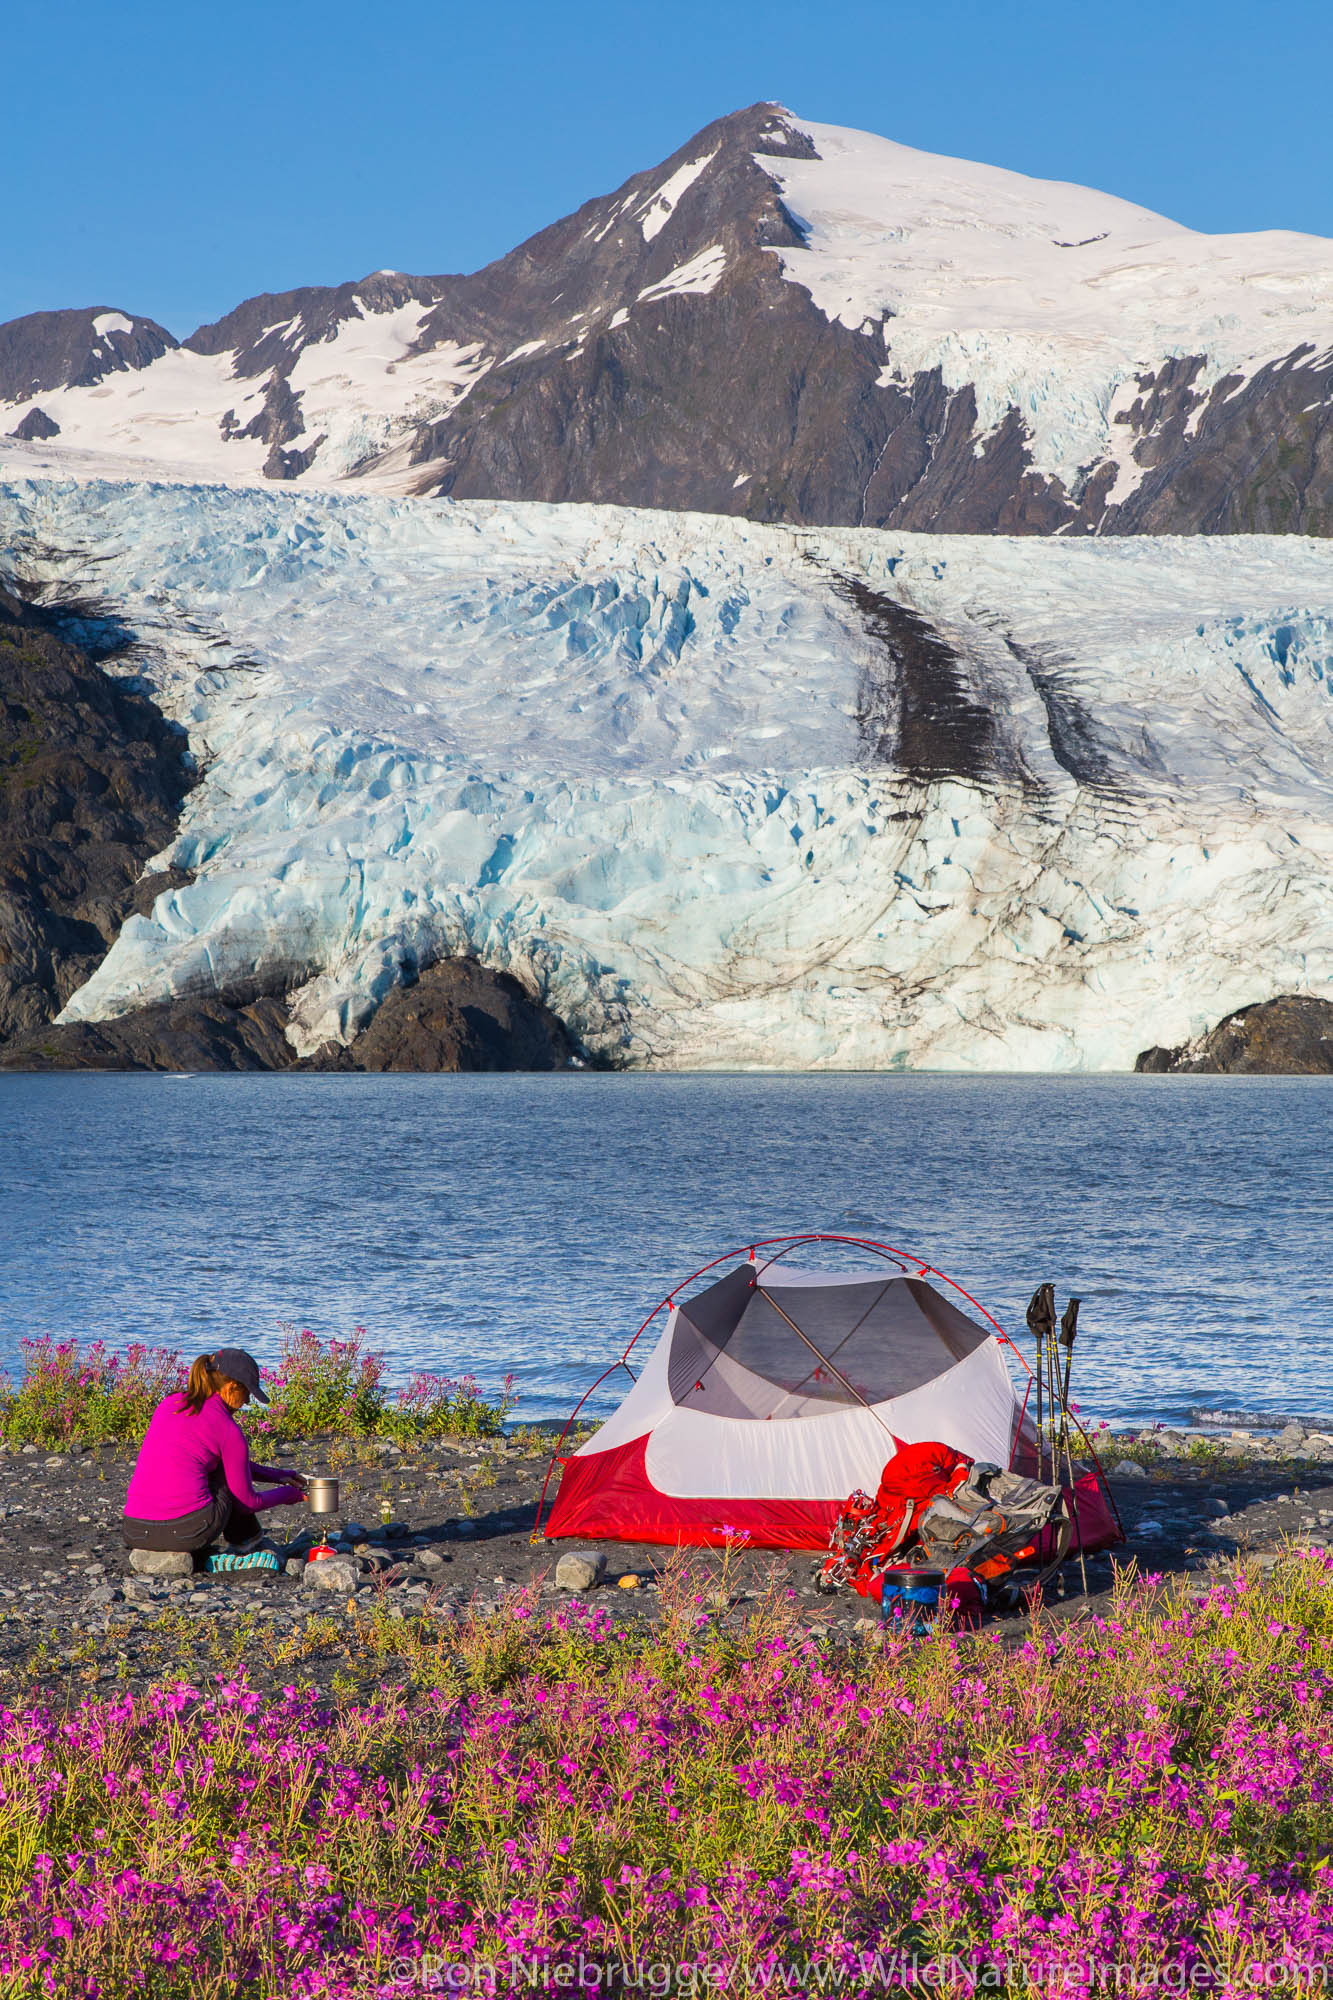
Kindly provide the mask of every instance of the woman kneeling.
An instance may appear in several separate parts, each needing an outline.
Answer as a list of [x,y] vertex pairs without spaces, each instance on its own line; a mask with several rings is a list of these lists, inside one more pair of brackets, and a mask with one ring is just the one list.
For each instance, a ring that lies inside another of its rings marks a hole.
[[[191,1366],[186,1388],[167,1397],[154,1412],[142,1443],[126,1496],[123,1536],[128,1548],[201,1554],[222,1536],[235,1556],[243,1556],[260,1537],[258,1514],[275,1506],[298,1503],[304,1496],[305,1474],[250,1463],[249,1444],[234,1415],[253,1397],[267,1404],[255,1359],[244,1350],[224,1349],[198,1358]],[[270,1485],[266,1492],[255,1491],[255,1479]]]

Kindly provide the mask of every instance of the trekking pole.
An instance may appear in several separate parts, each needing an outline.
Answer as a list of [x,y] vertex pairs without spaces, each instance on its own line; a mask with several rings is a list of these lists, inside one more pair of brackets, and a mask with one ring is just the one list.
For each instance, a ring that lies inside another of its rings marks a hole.
[[1036,1350],[1036,1425],[1038,1444],[1038,1463],[1037,1474],[1039,1481],[1044,1479],[1045,1443],[1043,1399],[1046,1335],[1054,1325],[1054,1287],[1050,1284],[1042,1284],[1034,1291],[1026,1312],[1026,1323],[1033,1337]]
[[1059,1341],[1065,1352],[1063,1379],[1060,1392],[1061,1434],[1068,1483],[1069,1503],[1071,1509],[1084,1597],[1089,1594],[1085,1555],[1078,1513],[1077,1498],[1068,1421],[1068,1400],[1074,1343],[1076,1338],[1080,1299],[1070,1296],[1060,1322]]
[[1080,1299],[1072,1295],[1068,1298],[1065,1310],[1060,1320],[1058,1342],[1064,1350],[1063,1379],[1060,1394],[1061,1424],[1061,1443],[1068,1448],[1068,1402],[1073,1350],[1076,1338]]

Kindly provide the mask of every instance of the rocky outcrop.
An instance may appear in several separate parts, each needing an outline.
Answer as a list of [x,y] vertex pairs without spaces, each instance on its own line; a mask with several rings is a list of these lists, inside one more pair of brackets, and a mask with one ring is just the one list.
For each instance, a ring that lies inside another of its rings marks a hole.
[[10,434],[13,438],[26,442],[42,441],[59,435],[61,427],[38,406],[34,406]]
[[445,1071],[552,1070],[568,1067],[578,1051],[561,1021],[542,1003],[532,998],[513,976],[487,969],[471,958],[441,961],[422,973],[414,985],[394,987],[349,1048],[315,1059],[318,1066],[374,1071]]
[[280,991],[178,1001],[107,1021],[52,1024],[17,1039],[0,1052],[0,1070],[244,1071],[321,1070],[431,1072],[555,1070],[577,1061],[577,1051],[561,1021],[510,977],[467,959],[443,961],[421,974],[415,986],[394,988],[350,1048],[330,1046],[302,1061],[286,1038],[287,1003]]
[[0,1043],[46,1024],[97,966],[132,907],[144,863],[171,840],[191,777],[185,765],[185,737],[146,696],[102,671],[90,653],[62,638],[50,618],[0,589]]
[[1262,1074],[1333,1074],[1333,1002],[1302,996],[1284,996],[1235,1011],[1205,1035],[1177,1048],[1154,1047],[1139,1055],[1134,1066],[1137,1073]]
[[1246,381],[1225,375],[1205,396],[1193,386],[1203,358],[1170,361],[1155,375],[1138,378],[1142,395],[1124,420],[1135,437],[1130,456],[1149,470],[1126,502],[1101,512],[1084,504],[1085,519],[1105,533],[1297,533],[1333,536],[1333,361],[1306,348],[1260,369]]
[[113,309],[95,307],[33,313],[0,325],[0,402],[18,403],[47,391],[96,384],[112,373],[142,369],[178,345],[172,334],[152,320]]
[[286,1006],[281,996],[263,996],[240,1005],[219,999],[197,999],[147,1008],[112,1021],[53,1024],[21,1037],[0,1052],[0,1069],[30,1072],[57,1070],[181,1071],[260,1071],[291,1067],[293,1052],[285,1038]]

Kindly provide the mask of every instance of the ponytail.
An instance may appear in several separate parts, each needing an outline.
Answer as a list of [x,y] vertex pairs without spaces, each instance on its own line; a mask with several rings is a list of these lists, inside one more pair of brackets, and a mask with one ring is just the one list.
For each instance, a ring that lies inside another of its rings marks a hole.
[[227,1378],[215,1369],[212,1355],[201,1355],[191,1364],[183,1397],[184,1408],[194,1415],[200,1414],[205,1404],[220,1388]]

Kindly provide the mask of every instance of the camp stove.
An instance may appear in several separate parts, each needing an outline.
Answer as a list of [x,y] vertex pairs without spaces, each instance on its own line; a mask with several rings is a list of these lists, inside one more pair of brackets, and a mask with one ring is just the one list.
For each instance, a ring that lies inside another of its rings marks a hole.
[[325,1538],[309,1550],[307,1562],[315,1562],[333,1557],[337,1552],[327,1538],[327,1521],[338,1514],[340,1502],[339,1480],[321,1476],[308,1480],[306,1490],[308,1503],[312,1514],[324,1518],[323,1531]]

